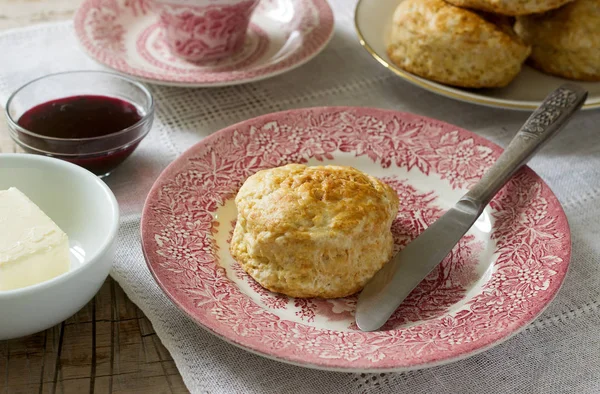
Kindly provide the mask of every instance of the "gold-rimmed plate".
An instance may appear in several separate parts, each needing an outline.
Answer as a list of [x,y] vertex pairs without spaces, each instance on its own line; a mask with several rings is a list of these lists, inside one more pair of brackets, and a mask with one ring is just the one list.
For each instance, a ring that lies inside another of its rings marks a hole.
[[[498,108],[518,110],[533,110],[539,106],[546,95],[551,91],[565,82],[565,79],[544,74],[528,66],[524,66],[522,72],[506,88],[490,89],[463,89],[440,84],[417,76],[401,69],[393,64],[386,54],[387,39],[392,23],[392,16],[397,6],[403,0],[358,0],[355,12],[355,26],[361,45],[381,64],[389,70],[405,80],[411,83],[438,94],[461,101]],[[583,108],[587,109],[600,108],[600,82],[577,82],[589,92],[588,98]]]

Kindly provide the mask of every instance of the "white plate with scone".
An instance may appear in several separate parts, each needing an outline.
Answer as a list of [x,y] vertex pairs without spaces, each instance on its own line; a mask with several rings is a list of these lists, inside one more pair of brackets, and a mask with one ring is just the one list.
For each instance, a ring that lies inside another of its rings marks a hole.
[[470,103],[515,110],[534,110],[547,94],[567,80],[575,81],[590,92],[583,109],[600,108],[600,3],[595,0],[529,0],[523,1],[451,0],[452,4],[443,0],[359,0],[355,12],[355,25],[361,44],[379,63],[407,81],[441,95]]
[[148,195],[141,220],[142,246],[150,271],[166,295],[195,322],[221,338],[254,353],[280,361],[312,368],[353,372],[403,371],[443,364],[475,354],[500,343],[528,325],[551,301],[564,279],[570,260],[570,232],[565,214],[549,187],[529,168],[522,169],[501,192],[449,256],[410,294],[381,331],[361,332],[355,322],[356,294],[391,257],[454,204],[498,157],[502,149],[475,134],[435,120],[405,113],[370,108],[324,107],[288,111],[261,116],[223,129],[187,150],[162,173]]

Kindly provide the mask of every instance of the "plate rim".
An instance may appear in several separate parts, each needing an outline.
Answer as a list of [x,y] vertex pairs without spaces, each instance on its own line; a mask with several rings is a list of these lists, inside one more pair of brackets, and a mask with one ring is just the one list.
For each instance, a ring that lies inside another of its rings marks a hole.
[[143,82],[160,86],[165,86],[185,88],[215,88],[233,86],[262,81],[294,70],[304,65],[313,59],[325,49],[332,39],[335,32],[336,21],[334,12],[327,0],[299,0],[302,1],[312,1],[322,7],[326,8],[330,17],[329,30],[326,37],[323,41],[314,51],[300,59],[294,63],[286,67],[254,77],[241,78],[229,81],[215,82],[181,82],[170,80],[165,80],[150,78],[138,75],[138,73],[129,73],[107,64],[103,62],[93,55],[90,49],[82,42],[81,33],[77,26],[76,22],[82,12],[83,6],[91,0],[83,0],[75,12],[72,21],[74,21],[74,31],[77,44],[86,56],[97,64],[122,75],[130,77]]
[[[535,101],[513,100],[487,98],[479,94],[474,94],[478,97],[472,97],[471,95],[458,93],[445,89],[444,85],[421,78],[398,67],[380,56],[371,46],[364,37],[358,20],[361,6],[368,0],[358,0],[355,7],[353,20],[356,33],[360,44],[379,64],[404,80],[414,85],[422,88],[426,90],[448,98],[468,103],[499,109],[504,109],[522,111],[534,111],[543,101]],[[597,102],[584,104],[581,109],[588,110],[600,108],[600,98]],[[453,88],[460,89],[458,87]]]
[[523,331],[544,312],[553,301],[560,291],[568,274],[572,258],[572,236],[569,221],[562,205],[556,195],[543,179],[533,170],[527,166],[522,166],[547,187],[550,196],[555,200],[557,205],[560,209],[559,214],[564,218],[566,243],[569,247],[565,251],[565,271],[554,293],[550,295],[538,312],[527,317],[521,326],[509,332],[503,337],[478,348],[459,355],[438,360],[409,366],[397,367],[366,368],[340,367],[308,362],[304,363],[257,350],[222,334],[205,325],[194,317],[179,300],[177,296],[171,293],[158,276],[150,262],[150,254],[147,249],[148,229],[148,223],[150,215],[150,204],[162,185],[164,179],[176,173],[180,165],[191,153],[234,128],[240,127],[249,123],[258,123],[273,116],[282,116],[292,113],[300,113],[317,110],[335,111],[354,110],[364,110],[394,113],[402,116],[407,115],[426,120],[432,120],[439,124],[444,124],[482,139],[495,148],[503,151],[502,147],[482,136],[461,127],[423,115],[406,112],[374,107],[340,106],[313,106],[274,112],[261,115],[226,126],[199,141],[184,151],[166,167],[156,179],[145,200],[140,221],[140,241],[145,262],[153,278],[160,289],[174,305],[198,326],[228,343],[256,355],[288,364],[318,370],[353,373],[370,373],[403,372],[430,368],[445,365],[477,355],[503,343]]

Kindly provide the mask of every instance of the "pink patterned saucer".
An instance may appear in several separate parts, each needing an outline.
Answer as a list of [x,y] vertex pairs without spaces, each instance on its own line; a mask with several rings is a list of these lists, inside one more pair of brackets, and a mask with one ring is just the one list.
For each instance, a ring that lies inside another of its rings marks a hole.
[[347,371],[401,371],[438,365],[476,354],[509,338],[535,319],[556,295],[568,269],[571,247],[569,226],[561,206],[548,186],[529,168],[522,169],[496,197],[476,224],[438,268],[408,297],[381,332],[360,332],[354,323],[355,297],[331,300],[294,299],[264,290],[239,267],[229,254],[228,245],[236,215],[233,199],[242,182],[256,171],[293,162],[316,164],[330,163],[350,165],[385,180],[399,193],[401,208],[392,228],[398,249],[405,245],[457,201],[497,158],[502,149],[475,134],[432,119],[399,112],[365,108],[332,107],[288,111],[255,118],[219,131],[188,150],[162,173],[147,198],[141,225],[143,248],[149,268],[163,291],[194,321],[225,340],[263,356],[306,367]]
[[[208,64],[198,65],[173,56],[165,43],[163,30],[159,27],[158,16],[149,0],[84,0],[75,15],[74,22],[76,36],[86,52],[97,61],[117,71],[151,83],[188,87],[209,87],[224,86],[256,81],[280,74],[304,64],[322,51],[333,34],[334,22],[333,13],[326,0],[261,0],[252,17],[247,38],[243,48],[234,56]],[[217,15],[223,18],[227,15]]]

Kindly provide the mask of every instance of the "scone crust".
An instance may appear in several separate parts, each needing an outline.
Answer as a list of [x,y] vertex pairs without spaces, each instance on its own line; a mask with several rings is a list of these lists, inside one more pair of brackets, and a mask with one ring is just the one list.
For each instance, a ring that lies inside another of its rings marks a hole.
[[570,79],[586,81],[600,81],[600,0],[578,0],[559,9],[542,14],[519,17],[515,26],[515,30],[521,37],[532,45],[532,53],[529,61],[532,66],[546,73]]
[[453,5],[498,14],[510,16],[517,16],[538,13],[542,13],[562,6],[574,0],[446,0]]
[[403,0],[395,11],[387,51],[389,58],[399,67],[416,75],[445,84],[469,88],[503,87],[512,81],[520,71],[523,63],[530,53],[530,47],[515,34],[508,18],[497,16],[483,16],[472,11],[454,6],[442,0]]
[[238,211],[238,217],[230,246],[230,252],[246,272],[265,288],[294,297],[307,297],[334,298],[347,296],[358,292],[374,274],[391,258],[393,251],[393,240],[390,228],[398,210],[398,197],[394,190],[382,181],[350,167],[338,166],[308,166],[296,164],[260,171],[248,178],[239,191],[235,200]]

